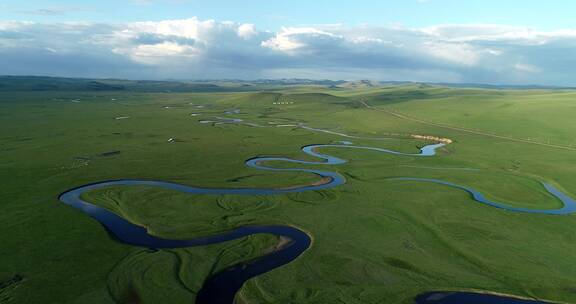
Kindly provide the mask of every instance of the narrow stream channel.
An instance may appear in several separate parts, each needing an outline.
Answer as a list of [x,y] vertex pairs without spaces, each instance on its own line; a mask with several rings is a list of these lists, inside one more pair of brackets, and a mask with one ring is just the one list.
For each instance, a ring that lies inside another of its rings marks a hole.
[[[274,251],[249,262],[244,262],[234,265],[207,279],[196,298],[197,304],[232,304],[238,291],[247,280],[291,262],[297,258],[311,246],[311,238],[307,233],[296,227],[285,225],[273,225],[243,226],[221,234],[181,240],[166,239],[149,234],[145,228],[132,223],[120,216],[108,210],[85,201],[80,197],[85,192],[119,185],[124,186],[145,185],[194,194],[204,194],[271,195],[327,189],[344,184],[347,180],[337,172],[311,169],[293,168],[274,168],[263,164],[267,162],[278,161],[308,165],[336,165],[346,163],[346,160],[317,152],[323,147],[371,150],[395,155],[427,157],[435,155],[437,150],[446,144],[428,145],[422,148],[420,153],[416,154],[403,153],[381,148],[357,146],[347,144],[309,145],[302,148],[303,153],[322,159],[318,161],[306,161],[280,157],[258,157],[247,160],[246,165],[256,169],[289,172],[293,171],[313,173],[320,177],[325,183],[283,189],[265,188],[208,188],[196,187],[163,181],[130,179],[108,180],[85,185],[68,190],[59,196],[59,200],[85,213],[99,222],[119,241],[129,245],[151,248],[178,248],[200,246],[225,242],[257,234],[271,234],[289,239],[289,243]],[[417,304],[486,303],[514,304],[519,303],[544,303],[536,301],[520,302],[515,298],[462,292],[453,292],[448,296],[437,296],[442,292],[436,292],[436,296],[430,293],[419,295],[416,299]],[[564,202],[564,208],[556,210],[535,210],[507,207],[505,205],[489,201],[473,189],[438,180],[410,178],[399,178],[406,181],[434,182],[467,191],[478,201],[496,207],[515,211],[536,212],[550,214],[564,214],[576,211],[576,202],[550,185],[544,184],[548,191]]]

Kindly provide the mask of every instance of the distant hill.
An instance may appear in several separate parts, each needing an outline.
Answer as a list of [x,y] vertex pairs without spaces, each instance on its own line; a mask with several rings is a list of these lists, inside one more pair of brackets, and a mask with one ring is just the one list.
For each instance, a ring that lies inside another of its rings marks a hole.
[[[293,78],[289,79],[264,79],[249,81],[247,82],[258,84],[266,84],[287,85],[311,85],[332,86],[336,86],[346,82],[342,80],[316,80],[308,79]],[[240,82],[246,82],[245,80]]]
[[416,85],[422,88],[434,86],[461,88],[510,89],[575,89],[567,87],[536,85],[500,85],[465,83],[458,84],[454,83],[429,83],[402,81],[383,81],[361,80],[355,81],[333,80],[316,80],[295,78],[289,79],[262,79],[250,81],[240,80],[196,80],[192,81],[172,80],[159,81],[153,80],[92,79],[36,76],[0,76],[0,91],[125,91],[148,92],[233,92],[268,91],[278,89],[287,86],[322,86],[336,90],[372,88],[395,85]]
[[338,85],[338,87],[345,88],[366,88],[377,87],[382,86],[382,83],[374,81],[366,80],[360,80],[358,81],[353,81],[345,82],[341,84]]
[[262,91],[272,90],[285,86],[304,86],[308,85],[325,86],[335,86],[346,82],[344,81],[297,79],[263,79],[250,81],[238,80],[196,80],[192,81],[174,80],[157,81],[155,80],[137,80],[103,79],[69,78],[37,76],[0,76],[0,91],[127,91],[150,92],[215,92]]
[[151,92],[205,92],[232,91],[255,90],[249,86],[235,85],[219,85],[215,83],[199,82],[171,81],[147,81],[108,79],[59,78],[55,77],[29,76],[0,76],[0,91],[128,91]]

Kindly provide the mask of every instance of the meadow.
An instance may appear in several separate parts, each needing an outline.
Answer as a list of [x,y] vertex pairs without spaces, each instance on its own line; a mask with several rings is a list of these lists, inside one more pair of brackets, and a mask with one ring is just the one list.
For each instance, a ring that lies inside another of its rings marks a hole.
[[[355,144],[417,154],[419,148],[434,141],[416,140],[413,135],[429,135],[453,140],[433,157],[407,157],[354,149],[325,148],[320,151],[350,162],[328,167],[346,177],[348,183],[332,189],[270,196],[194,195],[144,186],[118,186],[86,193],[84,199],[109,209],[160,237],[177,239],[210,235],[246,225],[276,224],[297,226],[312,236],[312,246],[294,262],[248,281],[235,298],[238,303],[411,303],[416,295],[432,290],[469,290],[498,293],[565,303],[576,303],[576,256],[576,236],[573,232],[576,215],[554,216],[511,212],[477,203],[465,192],[435,184],[390,180],[399,177],[437,178],[477,189],[489,198],[513,206],[540,209],[558,209],[562,204],[544,190],[540,182],[549,182],[576,199],[576,140],[572,118],[576,116],[576,90],[505,90],[404,84],[361,88],[308,85],[278,86],[252,91],[168,92],[113,91],[0,91],[0,236],[0,303],[191,303],[206,278],[236,263],[253,259],[273,250],[279,241],[274,235],[257,235],[226,243],[190,248],[156,250],[125,245],[112,238],[98,222],[57,200],[59,194],[71,188],[98,181],[123,178],[161,180],[202,187],[261,187],[278,188],[314,183],[318,178],[312,174],[262,171],[247,167],[243,161],[256,156],[277,156],[316,161],[301,151],[301,146],[351,141]],[[295,165],[277,162],[271,165],[281,168]],[[232,119],[242,119],[242,123],[217,123]],[[334,133],[309,130],[301,126],[324,129]],[[305,168],[329,169],[321,165],[310,165]]]

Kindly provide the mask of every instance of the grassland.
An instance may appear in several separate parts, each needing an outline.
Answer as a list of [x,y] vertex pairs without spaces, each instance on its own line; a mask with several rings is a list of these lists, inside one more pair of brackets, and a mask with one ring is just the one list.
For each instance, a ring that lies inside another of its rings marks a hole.
[[[369,151],[325,148],[322,152],[350,160],[347,164],[330,167],[347,177],[349,183],[330,190],[263,197],[189,195],[148,187],[115,187],[86,194],[87,199],[117,212],[164,238],[181,238],[208,235],[245,224],[291,224],[310,232],[315,242],[297,261],[249,281],[237,297],[238,303],[411,303],[417,293],[432,290],[472,289],[576,303],[574,217],[512,213],[475,203],[466,193],[438,185],[388,180],[394,177],[436,178],[475,188],[492,199],[528,208],[557,208],[561,204],[545,192],[538,181],[549,182],[576,198],[576,151],[494,137],[488,134],[572,147],[576,142],[572,120],[576,113],[576,92],[564,90],[490,90],[403,85],[357,89],[331,88],[323,86],[295,86],[259,92],[150,93],[127,91],[76,91],[0,92],[0,177],[2,181],[0,224],[0,302],[15,303],[190,303],[206,277],[237,262],[248,260],[271,250],[278,240],[267,234],[232,242],[202,247],[158,251],[124,245],[112,239],[96,221],[56,200],[59,193],[73,187],[101,180],[123,178],[157,179],[207,187],[282,187],[314,182],[316,177],[300,173],[265,172],[245,167],[244,160],[258,155],[309,159],[299,150],[302,145],[348,140],[336,135],[277,125],[306,125],[364,137],[396,136],[389,140],[351,139],[356,144],[414,152],[426,142],[409,139],[410,133],[450,138],[455,141],[433,158],[400,157]],[[238,118],[264,127],[233,124],[202,124],[197,121],[217,116]],[[240,114],[222,114],[231,109],[240,109]]]

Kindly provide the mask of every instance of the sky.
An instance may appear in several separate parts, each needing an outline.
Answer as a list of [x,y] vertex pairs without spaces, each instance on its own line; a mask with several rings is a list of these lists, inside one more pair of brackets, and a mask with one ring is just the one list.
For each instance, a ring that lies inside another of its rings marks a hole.
[[76,77],[147,79],[232,79],[299,78],[355,80],[359,79],[437,82],[512,84],[576,85],[576,78],[571,77],[576,67],[576,23],[573,18],[576,2],[564,0],[535,1],[499,0],[468,1],[458,0],[397,0],[313,1],[227,0],[105,0],[93,1],[1,0],[0,5],[0,75],[39,75]]

